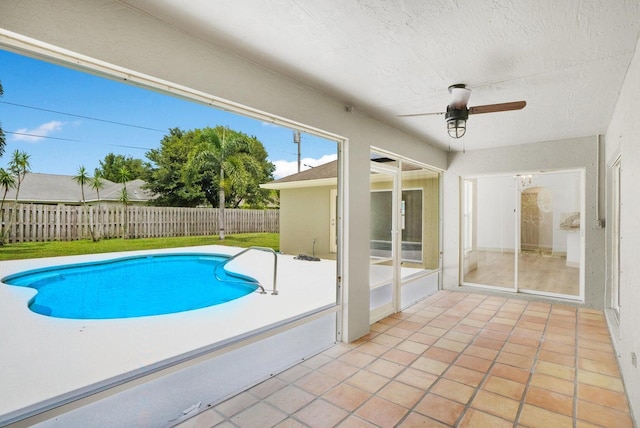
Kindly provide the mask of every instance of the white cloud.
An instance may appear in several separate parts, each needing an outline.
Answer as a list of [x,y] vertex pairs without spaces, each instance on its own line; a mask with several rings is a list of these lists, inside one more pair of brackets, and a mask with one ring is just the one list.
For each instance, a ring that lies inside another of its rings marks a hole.
[[[16,130],[14,134],[12,134],[13,138],[18,141],[37,142],[41,140],[45,137],[54,132],[61,130],[65,124],[64,122],[56,121],[50,121],[32,129],[23,128]],[[21,135],[23,134],[29,134],[27,135]]]
[[[278,160],[273,162],[276,168],[274,174],[274,178],[278,179],[292,174],[297,173],[297,161],[292,161]],[[323,155],[320,159],[306,158],[301,159],[301,171],[302,171],[333,161],[337,159],[337,154],[331,154],[327,155]]]

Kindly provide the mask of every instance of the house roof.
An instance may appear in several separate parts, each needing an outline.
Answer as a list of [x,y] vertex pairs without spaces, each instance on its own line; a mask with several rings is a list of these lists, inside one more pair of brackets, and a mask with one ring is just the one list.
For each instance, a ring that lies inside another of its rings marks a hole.
[[[72,176],[36,173],[27,173],[20,187],[18,195],[18,201],[24,203],[63,203],[76,204],[81,202],[82,198],[81,186],[74,180]],[[103,188],[99,190],[100,197],[99,201],[119,201],[121,193],[122,184],[103,179]],[[130,201],[135,202],[143,202],[153,198],[141,187],[146,183],[142,180],[137,179],[126,183]],[[84,185],[85,202],[98,202],[98,193],[88,185]],[[7,190],[6,200],[14,200],[16,192],[16,188]]]
[[281,190],[279,189],[302,187],[311,187],[332,185],[336,185],[337,169],[337,160],[335,160],[282,178],[261,185],[262,188]]

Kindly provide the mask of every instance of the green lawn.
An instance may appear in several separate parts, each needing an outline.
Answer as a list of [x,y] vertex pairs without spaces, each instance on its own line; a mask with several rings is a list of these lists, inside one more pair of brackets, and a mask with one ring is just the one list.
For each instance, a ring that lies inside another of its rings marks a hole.
[[0,260],[10,260],[61,256],[152,249],[171,248],[205,245],[223,245],[241,247],[259,246],[272,248],[277,251],[279,247],[279,233],[248,233],[228,235],[221,241],[217,236],[205,236],[158,238],[126,239],[112,239],[93,242],[91,240],[35,242],[8,244],[0,247]]

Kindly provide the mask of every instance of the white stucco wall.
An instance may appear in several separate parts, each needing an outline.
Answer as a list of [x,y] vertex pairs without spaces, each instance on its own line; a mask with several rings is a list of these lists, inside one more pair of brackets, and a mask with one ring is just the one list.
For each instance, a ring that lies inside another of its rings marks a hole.
[[446,166],[446,154],[442,151],[358,112],[345,110],[345,102],[322,95],[317,91],[230,53],[224,46],[214,46],[167,25],[153,17],[139,13],[115,0],[61,0],[53,2],[46,0],[4,0],[0,10],[0,28],[26,36],[115,65],[197,90],[345,137],[349,140],[342,153],[348,173],[348,188],[344,193],[347,210],[345,218],[345,236],[343,276],[347,291],[344,301],[346,305],[344,339],[353,340],[369,331],[369,281],[367,276],[369,261],[369,162],[370,144],[442,169]]
[[[638,283],[640,276],[640,264],[638,260],[640,236],[640,226],[637,221],[640,210],[640,188],[637,184],[640,180],[640,120],[638,120],[638,101],[640,97],[640,43],[639,43],[622,88],[617,105],[605,137],[605,149],[608,172],[607,188],[608,192],[607,218],[612,218],[611,195],[612,187],[610,177],[611,164],[620,156],[622,168],[621,175],[621,186],[620,292],[621,302],[619,321],[611,311],[607,311],[608,319],[623,375],[632,410],[637,420],[640,415],[640,368],[632,365],[632,352],[640,357],[640,291]],[[607,265],[607,283],[610,288],[611,274],[610,250],[606,256]],[[611,228],[607,227],[607,249],[613,246]],[[606,304],[609,308],[611,295],[609,291],[606,296]]]
[[458,287],[460,283],[458,264],[459,254],[459,225],[460,205],[460,177],[477,175],[514,173],[547,170],[584,169],[586,182],[585,203],[585,304],[591,307],[603,309],[604,300],[604,260],[605,256],[604,231],[596,225],[597,215],[598,138],[596,136],[491,149],[451,153],[449,168],[444,175],[444,203],[443,218],[452,220],[444,222],[443,275],[443,286],[449,290]]

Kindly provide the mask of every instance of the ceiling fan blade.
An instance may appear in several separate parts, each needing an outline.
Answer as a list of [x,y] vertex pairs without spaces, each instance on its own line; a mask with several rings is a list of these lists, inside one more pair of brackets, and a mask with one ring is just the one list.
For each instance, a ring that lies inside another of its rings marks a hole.
[[481,114],[486,113],[499,112],[523,109],[526,105],[526,101],[519,101],[515,102],[511,102],[495,104],[470,107],[469,110],[469,114]]
[[395,115],[398,117],[412,117],[421,116],[438,115],[442,115],[446,113],[444,112],[432,112],[428,113],[421,113],[409,114],[405,114]]

